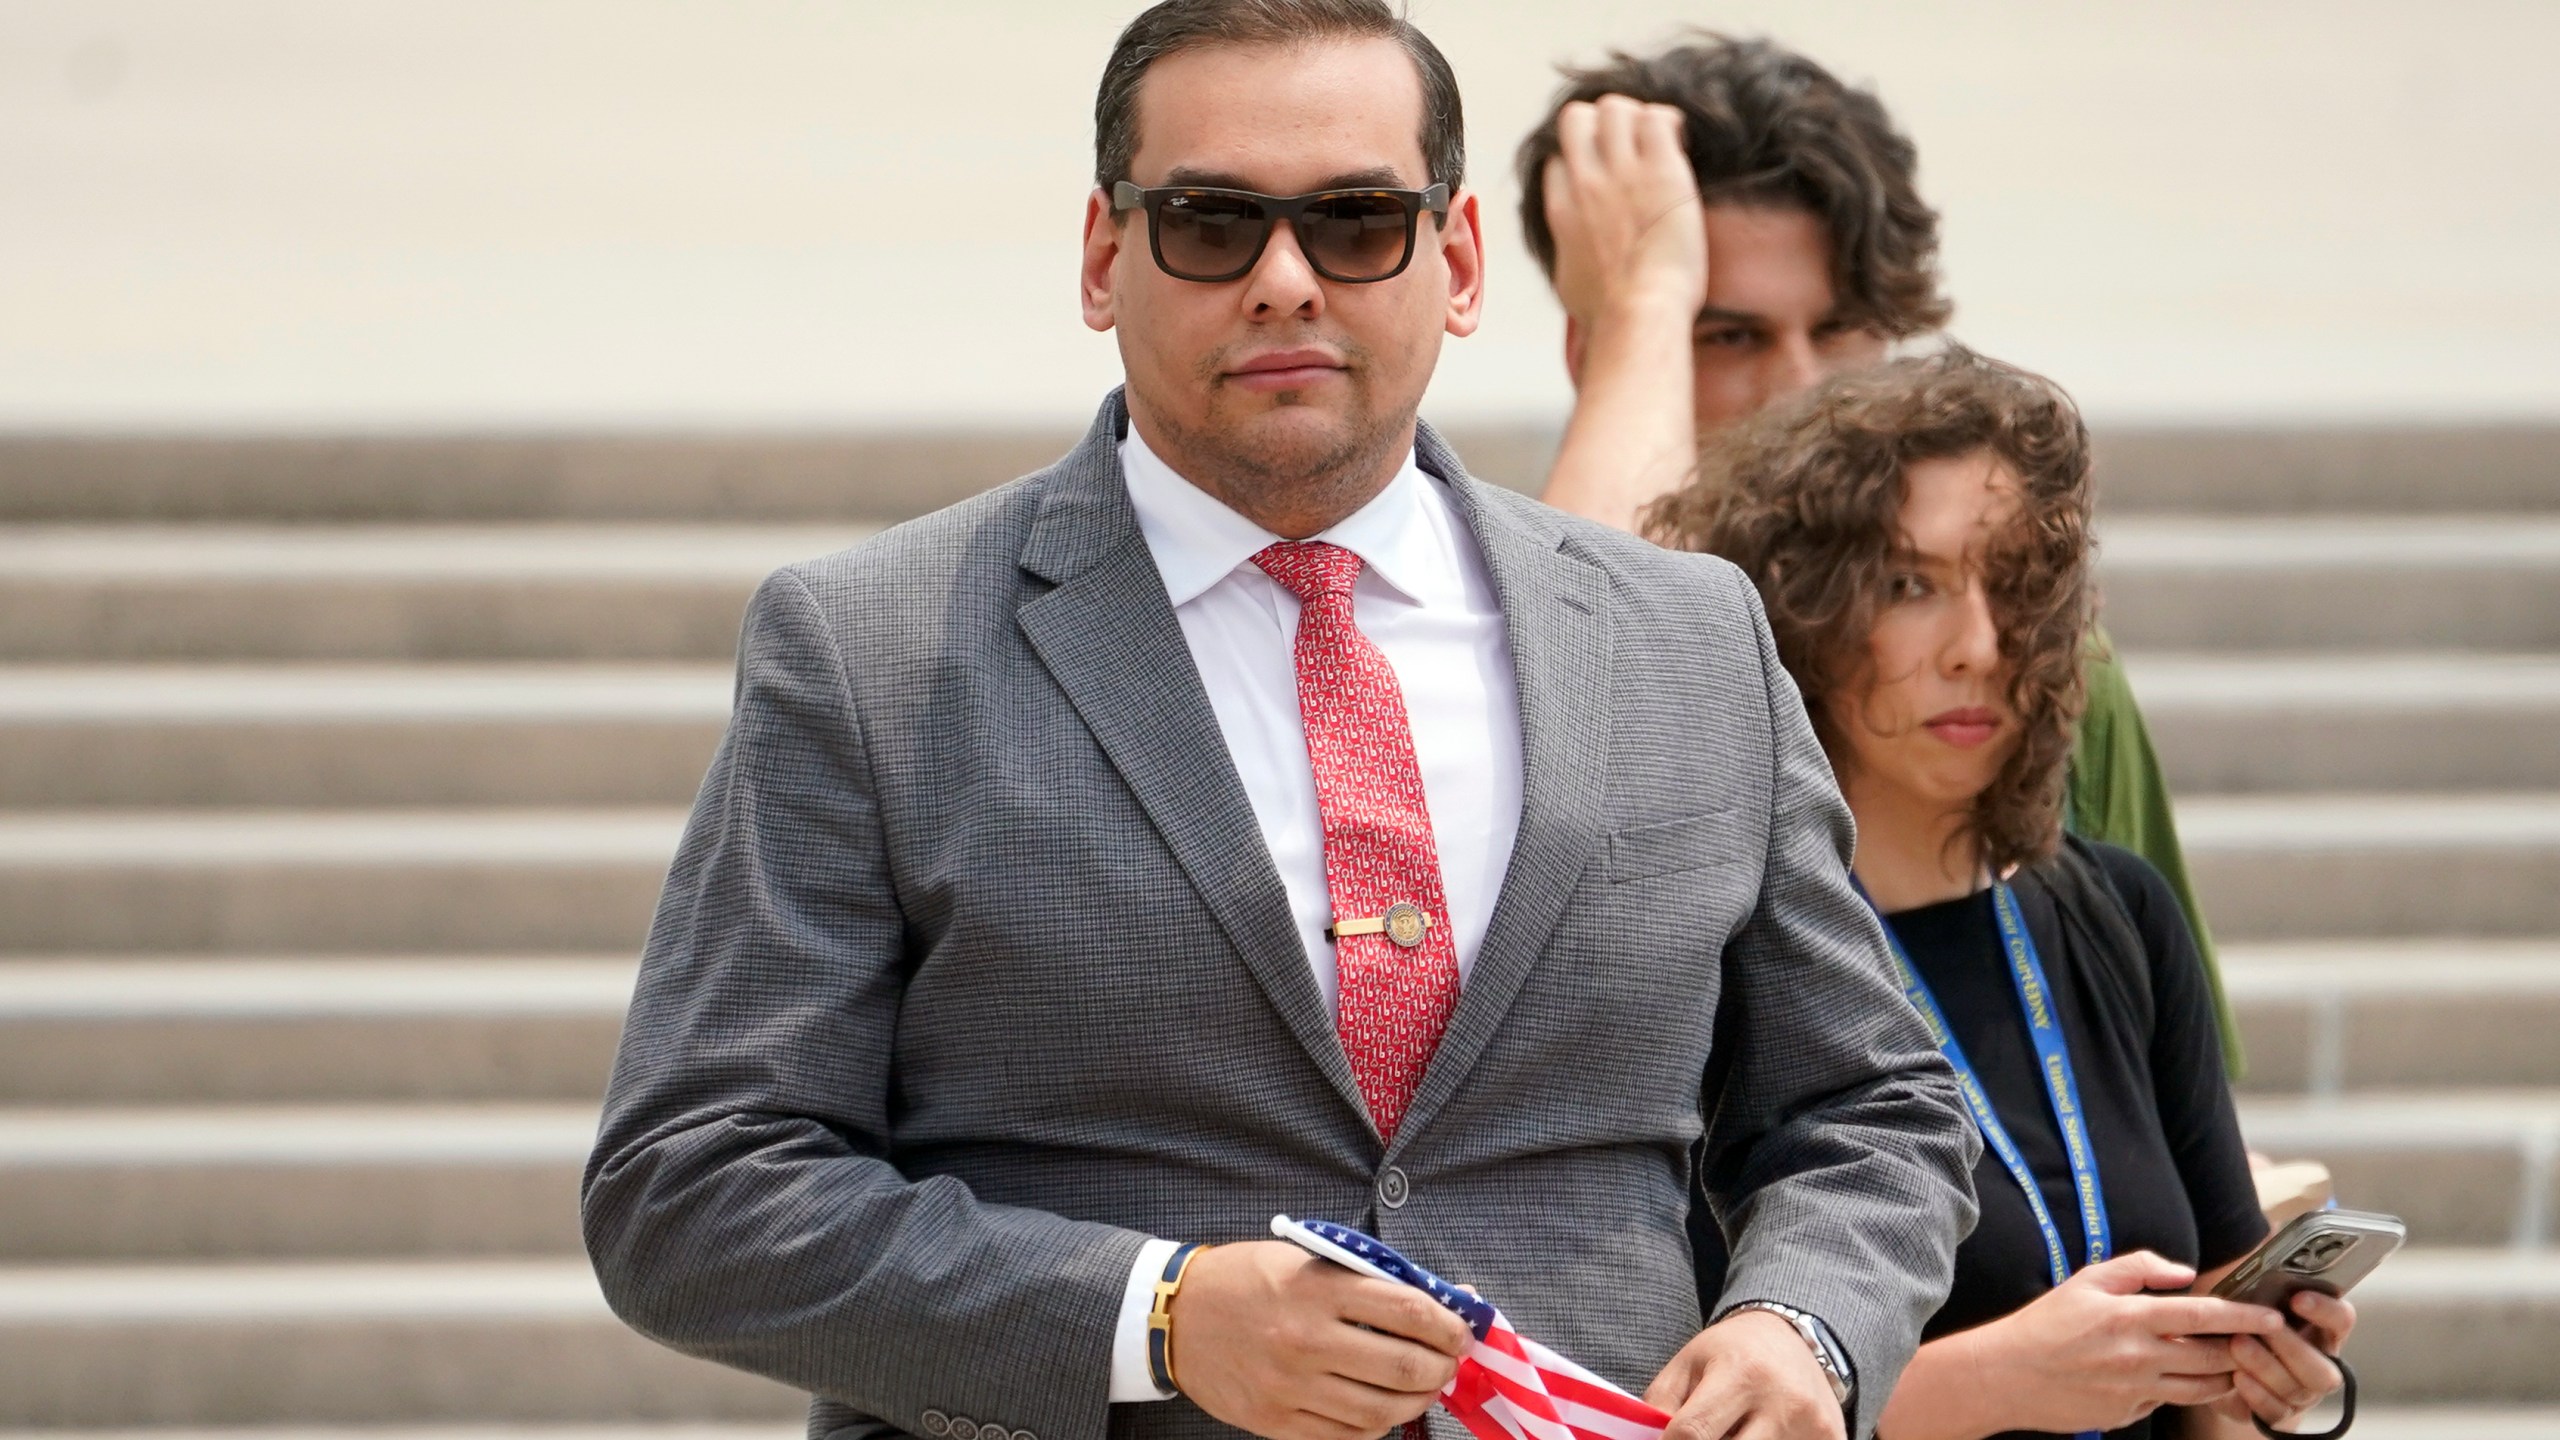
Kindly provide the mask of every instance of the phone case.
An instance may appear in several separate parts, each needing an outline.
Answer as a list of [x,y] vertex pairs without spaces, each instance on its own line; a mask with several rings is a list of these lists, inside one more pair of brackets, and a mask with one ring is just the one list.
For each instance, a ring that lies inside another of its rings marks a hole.
[[2282,1309],[2295,1293],[2309,1289],[2341,1296],[2380,1265],[2406,1238],[2406,1227],[2397,1217],[2371,1212],[2328,1210],[2301,1215],[2273,1235],[2213,1289],[2216,1297]]

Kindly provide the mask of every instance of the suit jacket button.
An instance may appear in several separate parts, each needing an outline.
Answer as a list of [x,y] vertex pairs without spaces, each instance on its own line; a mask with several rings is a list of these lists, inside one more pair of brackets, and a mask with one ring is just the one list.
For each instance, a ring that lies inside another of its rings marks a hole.
[[935,1440],[943,1440],[950,1435],[952,1428],[950,1417],[946,1413],[936,1409],[928,1409],[920,1416],[920,1422],[925,1434]]
[[1038,1440],[1035,1434],[1025,1429],[1013,1431],[1012,1440]]
[[1410,1186],[1407,1175],[1398,1167],[1389,1166],[1381,1174],[1378,1181],[1377,1192],[1380,1202],[1389,1209],[1401,1209],[1410,1197]]
[[980,1440],[981,1428],[976,1422],[964,1416],[951,1418],[949,1429],[950,1440]]

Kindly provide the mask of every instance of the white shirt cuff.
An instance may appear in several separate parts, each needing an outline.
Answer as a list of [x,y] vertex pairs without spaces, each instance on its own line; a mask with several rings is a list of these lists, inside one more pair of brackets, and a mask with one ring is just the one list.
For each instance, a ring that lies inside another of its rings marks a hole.
[[1119,1312],[1112,1348],[1108,1399],[1110,1403],[1149,1402],[1167,1398],[1156,1388],[1148,1358],[1148,1319],[1153,1307],[1154,1287],[1171,1257],[1181,1247],[1178,1241],[1150,1238],[1136,1256]]

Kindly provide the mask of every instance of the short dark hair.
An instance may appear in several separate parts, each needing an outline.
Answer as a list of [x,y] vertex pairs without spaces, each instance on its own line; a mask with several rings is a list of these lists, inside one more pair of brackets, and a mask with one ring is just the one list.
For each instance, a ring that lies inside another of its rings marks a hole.
[[1465,159],[1463,112],[1455,75],[1442,52],[1416,27],[1381,0],[1162,0],[1139,15],[1121,32],[1103,72],[1095,107],[1096,184],[1106,191],[1128,176],[1138,146],[1136,102],[1145,73],[1160,59],[1200,46],[1297,46],[1319,41],[1380,38],[1396,40],[1413,60],[1421,83],[1423,112],[1420,140],[1428,171],[1423,184],[1446,183],[1454,190],[1462,183]]
[[1672,548],[1718,554],[1740,566],[1759,589],[1780,655],[1836,768],[1847,758],[1830,703],[1864,689],[1873,672],[1867,642],[1887,588],[1912,463],[1988,451],[2020,481],[2019,515],[1991,545],[1986,579],[2010,704],[2021,726],[2021,743],[1973,806],[1967,827],[1994,871],[2047,859],[2058,842],[2067,765],[2085,698],[2083,657],[2093,619],[2091,451],[2086,427],[2068,395],[2047,379],[1954,346],[1937,355],[1906,358],[1848,374],[1751,418],[1708,441],[1696,480],[1653,504],[1644,517],[1647,535]]
[[1522,220],[1529,247],[1552,279],[1556,246],[1545,213],[1544,168],[1559,151],[1556,116],[1566,103],[1614,94],[1677,107],[1684,113],[1688,156],[1706,201],[1798,207],[1822,221],[1830,238],[1834,295],[1849,317],[1893,336],[1909,336],[1942,327],[1953,308],[1939,291],[1937,213],[1921,200],[1915,182],[1916,150],[1871,91],[1848,86],[1809,58],[1769,42],[1700,33],[1651,57],[1615,52],[1599,67],[1563,70],[1566,82],[1517,154]]

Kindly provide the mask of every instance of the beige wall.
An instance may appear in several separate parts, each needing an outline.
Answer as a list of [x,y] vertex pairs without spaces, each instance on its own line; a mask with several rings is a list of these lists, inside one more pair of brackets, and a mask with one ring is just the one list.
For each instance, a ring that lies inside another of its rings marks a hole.
[[[1132,0],[761,0],[0,0],[0,424],[852,423],[1077,416],[1117,371],[1112,346],[1076,321],[1072,266],[1094,74]],[[2560,414],[2560,86],[2560,6],[2533,0],[2130,3],[1413,0],[1461,72],[1497,253],[1485,332],[1450,349],[1432,403],[1440,415],[1560,413],[1556,316],[1517,240],[1506,161],[1565,58],[1657,38],[1684,19],[1775,34],[1876,85],[1922,144],[1924,188],[1948,215],[1947,262],[1967,339],[2060,376],[2107,418]],[[1017,221],[968,226],[943,218],[958,195],[1010,195]]]

